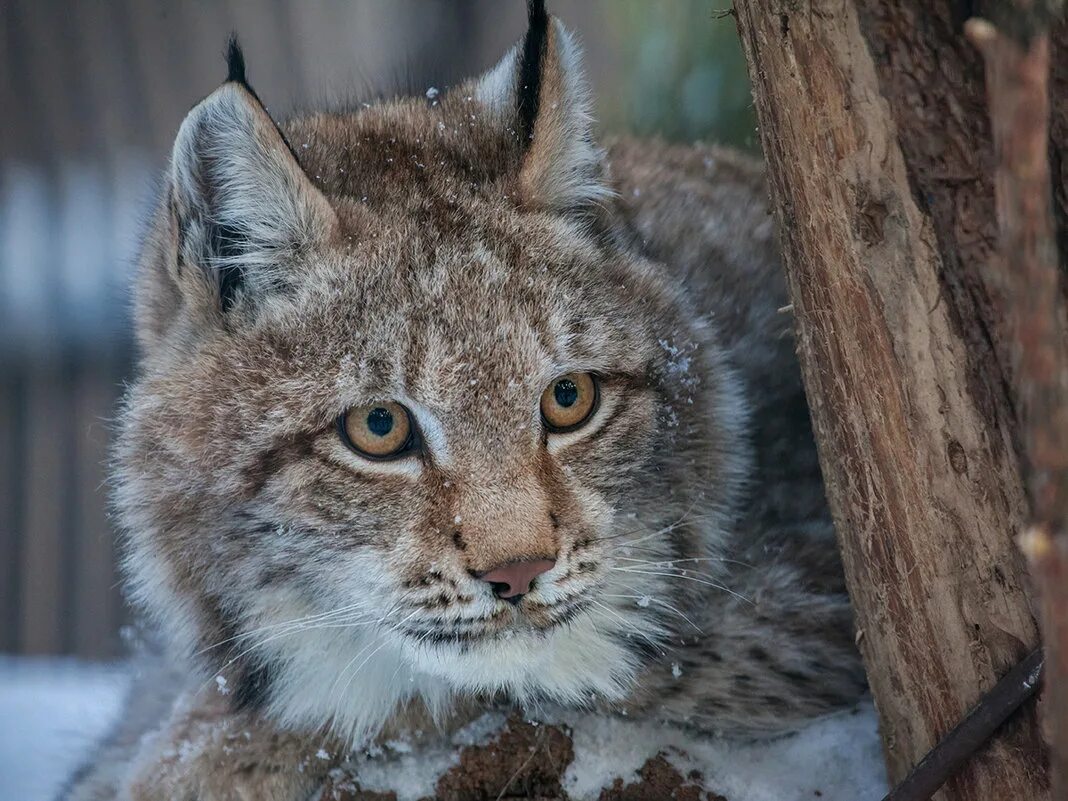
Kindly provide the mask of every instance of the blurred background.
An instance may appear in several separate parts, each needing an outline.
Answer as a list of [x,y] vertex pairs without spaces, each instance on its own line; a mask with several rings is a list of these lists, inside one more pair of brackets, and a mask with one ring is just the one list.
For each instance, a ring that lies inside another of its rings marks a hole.
[[[252,83],[272,111],[282,115],[295,108],[447,86],[491,66],[524,31],[525,13],[520,0],[0,0],[0,515],[0,654],[67,655],[106,660],[121,654],[119,631],[128,619],[117,584],[113,527],[107,511],[107,468],[110,429],[133,359],[128,292],[137,236],[176,130],[188,109],[224,78],[223,43],[232,29],[241,35]],[[728,0],[550,0],[549,5],[582,39],[603,131],[722,142],[754,150],[756,139],[749,89]]]

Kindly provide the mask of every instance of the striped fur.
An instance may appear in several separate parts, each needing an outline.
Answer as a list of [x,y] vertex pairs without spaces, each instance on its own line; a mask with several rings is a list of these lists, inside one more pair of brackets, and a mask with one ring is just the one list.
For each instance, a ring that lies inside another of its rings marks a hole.
[[[295,798],[308,791],[308,774],[282,782],[287,760],[327,738],[348,747],[400,729],[445,725],[486,704],[567,705],[651,715],[709,730],[768,734],[853,701],[864,688],[794,357],[778,261],[759,168],[726,150],[620,142],[603,151],[592,141],[587,92],[574,39],[549,17],[539,58],[538,111],[528,134],[518,99],[528,48],[518,47],[491,73],[433,99],[407,97],[353,112],[323,112],[274,124],[243,78],[228,82],[193,110],[178,135],[166,190],[145,248],[137,290],[142,368],[126,399],[116,465],[130,595],[161,632],[169,661],[182,667],[164,722],[132,714],[70,796],[79,799],[123,797],[228,797],[210,788],[238,782],[252,798]],[[341,444],[333,420],[349,406],[394,399],[412,409],[425,443],[423,454],[389,462],[366,461]],[[539,420],[538,399],[551,380],[574,369],[601,375],[603,400],[591,424],[569,434],[548,434]],[[556,565],[517,608],[499,601],[473,574],[514,558],[555,557]],[[216,738],[198,739],[199,758],[177,765],[159,755],[204,719],[256,732],[239,779]],[[150,681],[131,700],[132,711],[156,691]]]

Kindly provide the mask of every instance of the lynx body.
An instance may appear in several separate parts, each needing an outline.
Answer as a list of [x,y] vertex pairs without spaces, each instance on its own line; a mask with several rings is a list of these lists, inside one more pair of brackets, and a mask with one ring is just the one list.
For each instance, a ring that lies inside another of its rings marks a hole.
[[[489,74],[435,97],[398,99],[351,112],[324,112],[274,123],[246,81],[240,52],[231,47],[229,81],[192,110],[178,134],[165,188],[145,243],[137,288],[137,325],[143,360],[122,412],[116,480],[131,597],[160,631],[161,655],[147,662],[118,729],[74,783],[71,798],[303,798],[322,777],[306,766],[307,744],[329,738],[342,750],[408,727],[445,726],[491,704],[559,705],[654,716],[711,731],[773,733],[854,701],[864,686],[798,374],[771,219],[759,166],[724,149],[620,141],[603,150],[593,143],[586,87],[573,38],[535,2],[526,38]],[[355,447],[351,419],[378,437],[385,414],[410,429],[401,448],[381,459]],[[173,743],[207,721],[219,731],[252,732],[238,747],[223,736],[194,758],[175,760]],[[575,427],[553,427],[545,405],[578,397],[569,377],[591,388],[590,413]],[[496,571],[537,564],[506,596]]]

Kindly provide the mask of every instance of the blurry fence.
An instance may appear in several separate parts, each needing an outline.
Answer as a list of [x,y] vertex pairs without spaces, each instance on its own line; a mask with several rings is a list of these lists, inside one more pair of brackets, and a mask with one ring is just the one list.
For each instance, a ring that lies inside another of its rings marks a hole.
[[[187,110],[223,78],[222,45],[230,30],[239,32],[248,59],[250,79],[271,108],[287,109],[366,95],[372,90],[441,87],[488,67],[522,34],[524,10],[519,0],[0,0],[0,652],[63,653],[105,658],[117,654],[117,631],[125,616],[116,583],[114,536],[106,511],[106,461],[117,398],[133,364],[127,292],[137,234],[175,131]],[[751,137],[748,92],[731,21],[714,22],[713,10],[728,0],[550,0],[550,7],[581,35],[603,119],[685,137],[706,134],[743,142]]]
[[0,324],[0,556],[0,649],[36,653],[74,652],[89,656],[114,654],[116,632],[122,612],[115,581],[112,532],[105,513],[104,467],[116,398],[130,362],[124,287],[149,171],[143,164],[108,170],[73,164],[40,165],[7,163],[0,174],[0,274],[3,302]]

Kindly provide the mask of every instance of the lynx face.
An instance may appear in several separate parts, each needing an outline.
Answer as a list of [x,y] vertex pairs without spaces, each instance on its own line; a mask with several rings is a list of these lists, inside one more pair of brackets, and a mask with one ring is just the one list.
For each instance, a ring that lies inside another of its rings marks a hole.
[[581,704],[625,697],[645,658],[657,653],[679,619],[665,611],[685,604],[657,562],[670,557],[715,555],[721,516],[728,511],[743,461],[734,383],[707,332],[657,266],[628,251],[612,220],[599,152],[593,147],[575,48],[563,27],[535,13],[526,39],[490,74],[434,100],[402,99],[354,113],[313,115],[276,126],[246,84],[239,52],[231,52],[231,79],[192,111],[178,135],[165,196],[146,246],[137,300],[144,367],[128,398],[120,454],[119,502],[128,536],[128,572],[137,598],[244,703],[260,703],[281,719],[359,737],[374,733],[399,704],[415,699],[437,712],[458,694],[496,694]]

